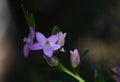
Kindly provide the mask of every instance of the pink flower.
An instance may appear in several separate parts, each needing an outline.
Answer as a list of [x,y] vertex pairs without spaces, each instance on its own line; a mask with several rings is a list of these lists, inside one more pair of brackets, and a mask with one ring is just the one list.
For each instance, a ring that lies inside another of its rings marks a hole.
[[120,82],[120,67],[118,66],[117,66],[112,69],[113,71],[116,75],[115,77],[117,78],[115,78],[116,82]]
[[30,26],[29,31],[28,38],[24,38],[25,43],[26,42],[24,46],[23,51],[25,57],[28,57],[29,51],[30,50],[31,50],[33,43],[33,42],[35,35],[34,29],[31,27]]
[[41,33],[40,32],[36,32],[36,41],[37,39],[38,43],[34,44],[32,48],[32,50],[41,50],[42,49],[44,54],[49,57],[53,57],[52,56],[55,50],[58,50],[60,47],[61,46],[55,43],[58,41],[58,36],[57,35],[53,35],[47,38]]
[[78,66],[80,62],[80,57],[77,49],[73,49],[75,50],[73,51],[70,50],[70,58],[72,67],[74,68]]

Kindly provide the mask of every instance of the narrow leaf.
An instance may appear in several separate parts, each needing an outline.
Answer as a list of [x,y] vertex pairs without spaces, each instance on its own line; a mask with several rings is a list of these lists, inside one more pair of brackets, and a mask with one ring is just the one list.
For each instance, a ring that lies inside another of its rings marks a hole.
[[105,82],[103,75],[100,69],[95,69],[95,81],[93,82]]
[[35,30],[35,23],[34,19],[33,14],[28,12],[28,10],[25,10],[24,6],[22,4],[21,6],[25,16],[25,18],[27,22],[28,26],[32,26]]
[[111,70],[113,69],[110,69],[109,68],[108,73],[111,77],[117,74]]
[[56,25],[55,25],[52,30],[51,34],[53,35],[58,33],[59,31],[60,33],[60,27]]
[[83,54],[80,55],[80,62],[81,64],[86,57],[89,51],[90,50],[86,50]]
[[58,81],[60,80],[56,81],[58,80],[54,81],[48,81],[51,82],[64,82],[62,81]]

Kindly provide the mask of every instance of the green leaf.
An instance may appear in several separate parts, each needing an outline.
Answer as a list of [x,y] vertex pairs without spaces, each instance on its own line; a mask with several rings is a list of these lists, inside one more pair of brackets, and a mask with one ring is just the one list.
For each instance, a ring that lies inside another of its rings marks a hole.
[[28,12],[28,10],[25,10],[24,6],[22,4],[21,6],[25,16],[25,18],[27,22],[28,26],[32,26],[35,30],[35,23],[34,19],[33,14]]
[[102,72],[100,69],[95,69],[95,73],[94,71],[95,75],[95,81],[93,82],[105,82]]
[[83,61],[86,57],[89,51],[90,50],[86,50],[83,54],[80,55],[80,64],[75,68],[73,68],[73,72],[76,73],[78,73],[80,68],[80,66]]
[[52,30],[51,34],[54,35],[58,33],[59,31],[60,33],[60,27],[56,25],[55,25]]
[[111,70],[113,69],[108,69],[108,71],[107,71],[110,76],[112,77],[113,76],[117,74],[113,71]]
[[80,55],[80,63],[82,63],[86,57],[89,51],[90,50],[86,50],[83,54]]
[[41,73],[37,71],[39,70],[35,67],[33,66],[30,66],[29,73],[31,82],[41,82],[43,77],[42,73],[41,75],[38,73]]
[[62,81],[48,81],[51,82],[64,82]]

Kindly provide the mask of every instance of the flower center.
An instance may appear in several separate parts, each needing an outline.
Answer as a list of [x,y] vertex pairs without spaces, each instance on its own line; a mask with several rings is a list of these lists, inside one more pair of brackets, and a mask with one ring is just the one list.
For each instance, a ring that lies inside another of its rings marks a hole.
[[48,40],[46,40],[45,44],[48,45],[50,45],[50,41]]

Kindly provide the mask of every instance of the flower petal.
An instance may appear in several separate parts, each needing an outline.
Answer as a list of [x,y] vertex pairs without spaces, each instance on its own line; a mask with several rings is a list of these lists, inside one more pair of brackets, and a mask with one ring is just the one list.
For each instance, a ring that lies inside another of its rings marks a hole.
[[27,59],[29,52],[29,45],[27,44],[25,44],[23,50],[24,55]]
[[64,52],[65,52],[64,48],[63,48],[59,51]]
[[44,47],[39,43],[37,43],[33,44],[30,48],[32,50],[40,50]]
[[36,32],[36,38],[39,43],[40,41],[40,44],[44,44],[46,40],[46,38],[42,33],[38,32]]
[[49,37],[48,40],[53,43],[56,43],[58,40],[59,36],[57,35],[53,35]]
[[44,47],[43,50],[44,54],[49,57],[52,57],[53,53],[53,48],[49,47]]
[[57,44],[60,44],[58,45],[62,46],[66,43],[65,42],[66,33],[59,32],[57,35],[59,36],[59,38]]
[[33,28],[31,27],[29,27],[29,32],[28,39],[33,40],[35,36],[35,32]]
[[64,39],[65,38],[67,33],[62,34],[64,35]]
[[120,78],[118,78],[116,82],[120,82]]
[[73,53],[75,54],[79,54],[78,50],[76,49],[74,49]]
[[61,45],[53,44],[50,46],[54,49],[52,50],[57,50],[61,47],[59,46]]
[[117,66],[112,69],[116,74],[120,76],[120,67],[118,66]]

